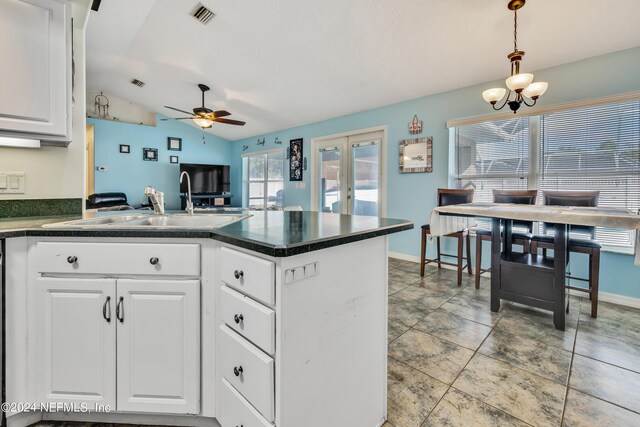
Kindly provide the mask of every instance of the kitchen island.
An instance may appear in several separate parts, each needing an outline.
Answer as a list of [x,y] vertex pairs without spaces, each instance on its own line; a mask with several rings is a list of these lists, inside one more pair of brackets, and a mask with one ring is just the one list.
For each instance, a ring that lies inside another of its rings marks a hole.
[[325,425],[380,426],[386,417],[387,235],[414,227],[408,221],[310,212],[251,212],[252,216],[215,229],[98,227],[9,229],[0,223],[0,238],[7,238],[7,321],[16,326],[7,329],[7,401],[79,404],[110,411],[73,412],[41,411],[11,415],[8,425],[27,425],[35,419],[144,423],[172,425],[317,426]]

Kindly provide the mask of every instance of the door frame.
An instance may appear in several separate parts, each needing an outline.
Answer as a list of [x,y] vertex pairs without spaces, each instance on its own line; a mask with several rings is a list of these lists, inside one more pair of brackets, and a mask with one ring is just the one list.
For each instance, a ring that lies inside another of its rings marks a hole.
[[[387,208],[387,147],[388,129],[387,125],[383,125],[340,133],[312,138],[311,141],[310,193],[311,201],[310,205],[312,211],[319,211],[319,191],[318,186],[319,172],[317,152],[320,146],[333,139],[353,137],[363,134],[378,132],[382,132],[382,135],[379,152],[379,170],[378,174],[379,192],[379,203],[378,216],[382,217],[386,216]],[[341,160],[341,179],[349,179],[347,172],[347,168],[351,169],[350,162],[351,153],[343,153]]]

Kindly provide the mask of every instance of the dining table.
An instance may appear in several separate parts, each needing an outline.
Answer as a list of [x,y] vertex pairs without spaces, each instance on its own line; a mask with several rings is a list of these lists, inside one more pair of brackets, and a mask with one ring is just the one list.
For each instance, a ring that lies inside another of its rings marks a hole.
[[[565,310],[567,306],[566,277],[566,268],[569,261],[569,252],[570,226],[575,225],[640,230],[640,212],[636,213],[628,210],[602,207],[581,207],[487,203],[471,203],[435,207],[435,216],[471,217],[491,219],[491,296],[490,310],[494,312],[499,311],[502,299],[552,311],[555,329],[565,330]],[[553,258],[531,253],[513,252],[512,243],[513,220],[542,222],[553,224],[554,236]],[[637,231],[635,263],[640,266],[640,232]]]

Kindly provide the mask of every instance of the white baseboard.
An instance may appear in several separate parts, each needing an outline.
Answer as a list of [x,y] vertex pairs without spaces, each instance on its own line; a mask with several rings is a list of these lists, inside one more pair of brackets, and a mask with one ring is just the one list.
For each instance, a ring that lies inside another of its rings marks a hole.
[[[635,308],[640,308],[640,298],[599,291],[599,301],[607,302],[619,305]],[[406,261],[420,263],[420,257],[396,252],[388,252],[389,257]],[[588,294],[583,292],[572,292],[571,295],[584,298],[588,298]],[[442,268],[456,270],[455,266],[442,265]],[[490,273],[483,273],[483,277],[490,277]]]

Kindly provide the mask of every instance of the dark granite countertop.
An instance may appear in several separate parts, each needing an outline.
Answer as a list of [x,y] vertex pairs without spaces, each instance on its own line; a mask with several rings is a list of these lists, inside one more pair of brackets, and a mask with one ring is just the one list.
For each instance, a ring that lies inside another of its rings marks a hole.
[[114,225],[97,228],[41,228],[42,225],[77,219],[81,216],[59,216],[4,219],[0,220],[0,238],[27,236],[94,237],[135,237],[168,238],[210,238],[271,256],[284,257],[322,249],[411,229],[414,224],[405,220],[374,217],[342,215],[328,213],[289,211],[252,211],[250,217],[223,227],[214,229],[174,229],[170,228],[156,229],[135,229],[119,228]]

